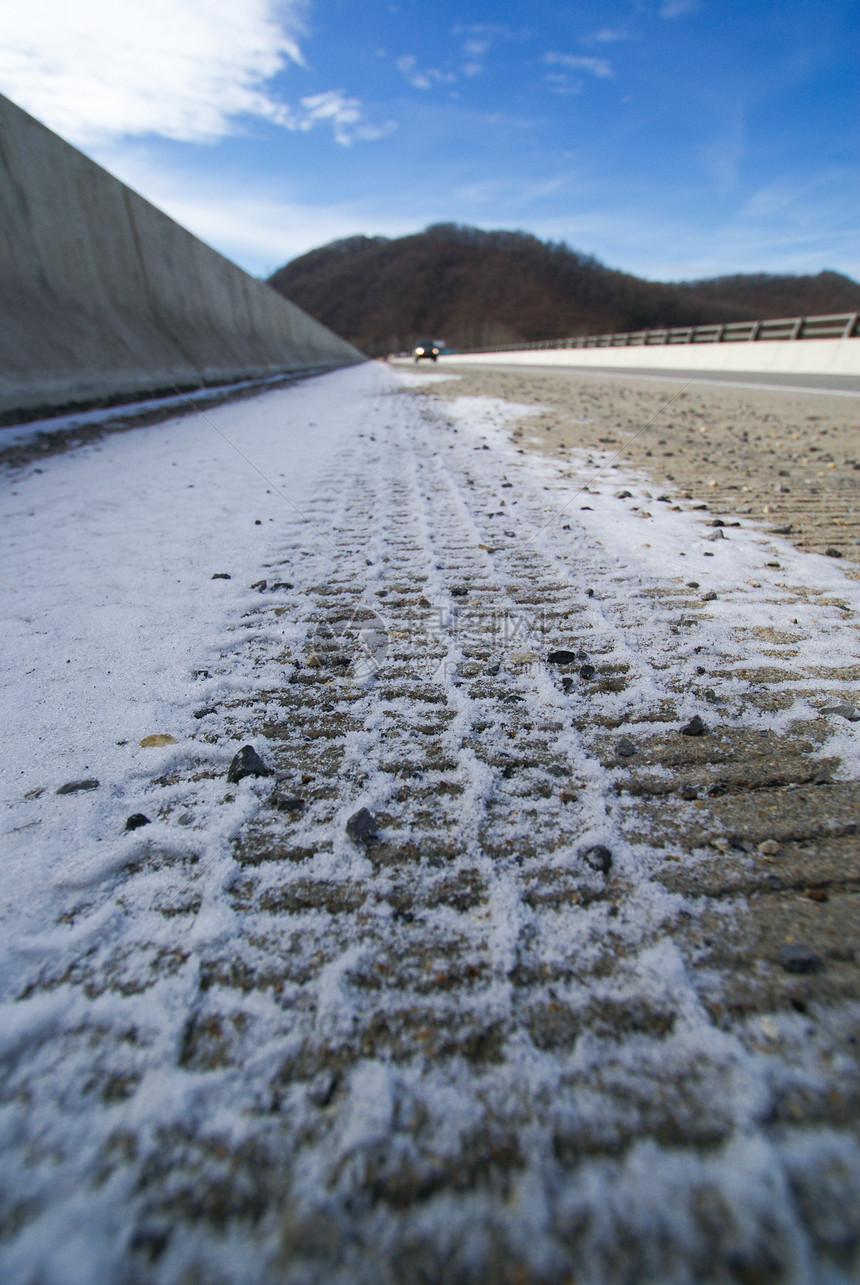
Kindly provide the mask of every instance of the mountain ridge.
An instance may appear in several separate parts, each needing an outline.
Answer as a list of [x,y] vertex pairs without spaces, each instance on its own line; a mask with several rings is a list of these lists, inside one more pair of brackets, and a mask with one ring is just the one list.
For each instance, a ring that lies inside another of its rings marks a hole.
[[449,346],[465,349],[640,329],[855,311],[860,310],[860,283],[828,269],[815,275],[737,274],[680,283],[653,282],[609,267],[561,242],[544,242],[529,233],[501,229],[489,231],[456,224],[434,224],[420,232],[397,238],[356,235],[332,242],[291,260],[268,279],[271,286],[371,357],[409,348],[421,337],[443,337]]

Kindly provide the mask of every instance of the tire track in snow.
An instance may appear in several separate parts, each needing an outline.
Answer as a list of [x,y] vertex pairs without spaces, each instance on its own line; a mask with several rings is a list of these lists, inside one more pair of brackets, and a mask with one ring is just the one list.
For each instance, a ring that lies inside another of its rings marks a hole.
[[[753,789],[795,826],[783,843],[803,849],[823,809],[833,821],[814,858],[837,867],[851,850],[852,785],[834,780],[835,762],[816,758],[815,725],[756,727],[738,710],[736,670],[749,656],[713,630],[700,601],[675,582],[641,580],[586,531],[545,529],[554,498],[532,474],[396,392],[372,406],[373,437],[339,462],[304,509],[337,545],[337,556],[291,521],[255,603],[220,648],[200,689],[227,699],[224,721],[201,722],[200,757],[150,784],[160,819],[107,887],[97,879],[69,920],[76,937],[56,964],[36,968],[20,1002],[34,1016],[3,1084],[20,1195],[11,1205],[12,1264],[33,1261],[33,1237],[55,1236],[75,1217],[77,1185],[114,1234],[96,1250],[102,1278],[180,1280],[186,1270],[241,1272],[242,1279],[300,1281],[465,1280],[705,1280],[719,1262],[727,1279],[836,1280],[855,1254],[860,1158],[844,1123],[854,1115],[858,1081],[847,1051],[856,1012],[856,963],[832,957],[825,980],[779,972],[763,957],[757,914],[785,893],[754,852],[775,821],[749,813]],[[225,750],[252,738],[277,775],[224,787]],[[682,738],[677,728],[696,712],[716,721],[702,688],[723,678],[728,694],[709,737]],[[357,846],[345,836],[345,819],[362,805],[377,816],[377,841]],[[57,1022],[57,996],[67,1013],[49,1045],[33,1037],[40,1009]],[[358,639],[381,619],[388,637],[381,655],[366,657]],[[617,752],[620,736],[636,738],[635,764]],[[560,647],[577,655],[567,666],[546,663]],[[195,829],[196,808],[225,820]]]

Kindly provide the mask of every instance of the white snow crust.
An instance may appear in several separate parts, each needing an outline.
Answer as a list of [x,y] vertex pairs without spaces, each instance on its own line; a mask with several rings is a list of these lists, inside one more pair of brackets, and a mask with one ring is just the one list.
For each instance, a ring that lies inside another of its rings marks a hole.
[[[256,1033],[255,1056],[236,1077],[177,1065],[179,1035],[198,983],[196,956],[232,942],[237,921],[222,892],[235,873],[233,840],[259,811],[270,784],[245,779],[225,802],[223,780],[184,780],[159,795],[179,800],[189,816],[125,833],[126,816],[152,811],[152,780],[207,761],[224,769],[244,740],[219,712],[195,718],[200,710],[284,684],[290,671],[282,656],[308,636],[302,605],[313,585],[363,576],[369,594],[389,578],[383,533],[368,528],[362,556],[343,562],[337,540],[338,516],[355,478],[407,478],[417,496],[449,450],[500,514],[493,529],[512,531],[582,593],[577,569],[610,605],[584,603],[598,643],[633,670],[624,693],[595,700],[595,710],[623,715],[619,736],[652,710],[662,694],[637,642],[665,648],[667,666],[693,654],[641,587],[696,582],[715,593],[695,637],[702,662],[755,666],[764,629],[795,637],[795,667],[856,665],[860,650],[849,614],[860,611],[860,588],[834,560],[806,554],[744,520],[715,540],[708,514],[658,500],[655,485],[609,455],[571,455],[561,463],[518,451],[507,430],[530,409],[488,399],[458,398],[429,422],[420,401],[400,394],[446,376],[395,372],[369,363],[245,401],[126,433],[8,474],[0,484],[3,539],[0,666],[3,714],[0,1053],[12,1071],[0,1118],[8,1181],[41,1211],[0,1249],[5,1280],[74,1285],[123,1280],[127,1212],[137,1199],[130,1170],[116,1168],[101,1186],[93,1179],[99,1147],[125,1129],[156,1147],[160,1125],[184,1118],[240,1140],[255,1089],[299,1042],[289,1015],[255,991],[245,1006]],[[675,1005],[680,1015],[671,1055],[699,1089],[732,1101],[734,1141],[702,1159],[649,1142],[635,1147],[619,1166],[599,1161],[549,1203],[550,1164],[536,1141],[511,1205],[511,1236],[535,1270],[555,1270],[548,1229],[590,1211],[587,1253],[605,1254],[620,1210],[630,1225],[666,1229],[679,1245],[696,1240],[686,1201],[693,1188],[712,1178],[739,1226],[768,1216],[794,1248],[790,1279],[813,1285],[814,1273],[785,1176],[790,1167],[842,1165],[846,1189],[860,1186],[858,1149],[825,1129],[790,1140],[780,1161],[753,1125],[767,1089],[764,1060],[710,1022],[669,939],[642,949],[613,994]],[[649,1038],[632,1034],[609,1069],[602,1039],[580,1038],[564,1073],[588,1088],[561,1093],[557,1056],[522,1043],[497,1072],[366,1062],[353,1075],[335,1138],[341,1185],[373,1146],[383,1146],[420,1096],[432,1115],[440,1155],[480,1121],[480,1100],[502,1101],[513,1119],[521,1096],[543,1092],[561,1129],[606,1110],[597,1075],[659,1084],[662,1068]],[[495,787],[479,757],[460,754],[462,844],[492,884],[486,914],[493,974],[479,998],[488,1018],[507,1009],[519,941],[539,931],[545,956],[596,951],[585,913],[543,923],[480,852],[477,827]],[[514,682],[583,786],[582,844],[611,842],[620,869],[639,889],[624,934],[658,923],[678,898],[651,881],[642,854],[620,841],[604,806],[613,769],[583,754],[574,734],[561,728],[556,690],[537,664]],[[343,834],[345,819],[359,807],[385,808],[392,780],[382,769],[387,713],[414,719],[406,698],[371,707],[361,731],[347,737],[344,789],[317,872],[344,882],[368,878],[368,859]],[[201,1262],[225,1280],[293,1279],[270,1266],[281,1230],[265,1221],[255,1236],[229,1230],[214,1245],[200,1229],[174,1242],[150,1279],[178,1283]],[[798,697],[791,711],[766,714],[750,704],[751,684],[741,676],[724,684],[730,725],[778,731],[799,718],[829,718],[824,754],[838,754],[846,779],[860,772],[860,724],[819,712],[829,693],[812,679],[787,680]],[[75,1032],[126,1024],[145,1035],[147,1064],[135,1095],[110,1107],[86,1094],[93,1056]],[[358,1020],[360,1002],[351,979],[366,965],[368,947],[348,939],[317,978],[315,1022],[334,1038]],[[127,952],[128,990],[93,993],[67,982],[30,993],[26,986],[43,964],[56,968],[111,939]],[[434,549],[446,533],[433,513],[422,522],[421,555],[445,653],[413,659],[454,675],[464,656],[450,627],[462,608],[437,574]],[[116,879],[155,840],[200,858],[194,881],[200,910],[179,920],[154,910],[185,895],[174,868],[155,869],[126,888]],[[442,1197],[422,1213],[427,1234],[455,1228],[473,1237],[476,1263],[486,1249],[481,1196]],[[152,988],[134,988],[149,966],[135,943],[175,949],[179,924],[189,959]],[[338,1198],[326,1181],[328,1155],[310,1150],[295,1197],[310,1208]],[[250,586],[292,558],[279,623],[254,620],[262,596]],[[455,715],[447,734],[453,748],[474,710],[454,677],[443,683]],[[482,548],[491,537],[451,490],[449,501]],[[460,919],[441,905],[425,926],[442,937]],[[498,651],[536,647],[535,619]],[[382,937],[391,912],[381,886],[371,914]],[[802,1043],[802,1017],[780,1019],[780,1030]],[[93,778],[99,787],[58,796],[64,783]],[[679,703],[684,718],[704,710],[693,690]],[[392,1226],[380,1216],[370,1229],[384,1247]],[[303,919],[309,939],[322,930],[319,911]],[[174,743],[147,749],[139,741],[160,732]],[[372,664],[356,686],[372,693]],[[357,791],[349,772],[370,764]],[[794,1068],[798,1079],[819,1074],[812,1064]],[[624,627],[610,612],[624,602]]]

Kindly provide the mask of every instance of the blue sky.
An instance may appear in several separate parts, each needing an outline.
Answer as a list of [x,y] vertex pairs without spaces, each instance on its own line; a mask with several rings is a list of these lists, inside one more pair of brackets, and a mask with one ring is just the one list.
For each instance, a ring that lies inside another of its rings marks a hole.
[[334,238],[358,233],[400,235],[439,221],[525,229],[595,255],[604,262],[651,278],[680,279],[737,271],[814,272],[830,267],[860,279],[860,118],[856,110],[860,12],[856,0],[766,0],[744,5],[717,0],[629,0],[544,4],[395,0],[126,0],[109,11],[103,0],[29,0],[0,16],[0,89],[248,270],[265,275],[290,258]]

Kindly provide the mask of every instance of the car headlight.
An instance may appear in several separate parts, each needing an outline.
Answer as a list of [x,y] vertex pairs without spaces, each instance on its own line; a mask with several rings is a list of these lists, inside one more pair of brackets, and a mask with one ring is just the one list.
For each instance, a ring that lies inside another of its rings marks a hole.
[[424,355],[424,350],[421,346],[415,349],[416,355]]

